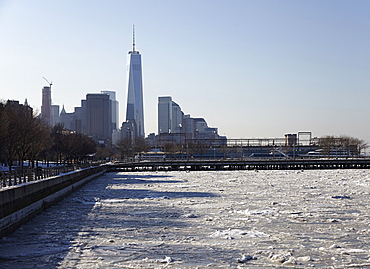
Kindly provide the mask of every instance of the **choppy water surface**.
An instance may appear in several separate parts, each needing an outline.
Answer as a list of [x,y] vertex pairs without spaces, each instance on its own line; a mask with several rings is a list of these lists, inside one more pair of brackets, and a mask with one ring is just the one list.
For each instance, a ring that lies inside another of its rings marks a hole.
[[309,268],[370,268],[370,207],[369,200],[370,170],[319,170],[314,171],[240,171],[129,173],[110,173],[103,175],[35,218],[8,237],[0,240],[0,268],[276,268]]

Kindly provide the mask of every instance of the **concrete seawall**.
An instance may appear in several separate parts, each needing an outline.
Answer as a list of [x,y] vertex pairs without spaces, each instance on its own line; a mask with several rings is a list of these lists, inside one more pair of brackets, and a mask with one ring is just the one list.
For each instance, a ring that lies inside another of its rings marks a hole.
[[106,168],[104,165],[90,168],[77,171],[42,180],[16,186],[8,189],[0,190],[0,238],[7,235],[32,218],[82,185],[105,172]]

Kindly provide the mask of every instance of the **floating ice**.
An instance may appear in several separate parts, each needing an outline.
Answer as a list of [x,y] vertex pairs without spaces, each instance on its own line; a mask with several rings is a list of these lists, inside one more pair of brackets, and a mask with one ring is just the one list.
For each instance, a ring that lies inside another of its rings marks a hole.
[[233,237],[237,238],[248,237],[266,237],[270,236],[266,234],[265,233],[257,231],[245,231],[238,229],[230,229],[232,230],[217,231],[209,236],[212,237]]
[[247,255],[242,255],[242,258],[238,258],[237,261],[237,262],[242,263],[244,263],[250,260],[256,260],[257,258],[253,256]]
[[297,259],[296,260],[301,262],[305,262],[312,261],[311,257],[309,256],[303,256],[301,257],[297,257]]
[[329,247],[330,249],[341,248],[341,246],[337,244],[333,244]]
[[149,263],[168,263],[173,262],[173,259],[171,257],[167,256],[163,259],[152,259],[146,258],[142,260]]
[[236,213],[239,213],[247,215],[274,215],[276,213],[276,209],[272,208],[274,209],[261,209],[249,210],[250,209],[243,210],[237,210]]
[[197,216],[195,214],[191,213],[187,214],[185,214],[180,217],[187,218],[197,218]]

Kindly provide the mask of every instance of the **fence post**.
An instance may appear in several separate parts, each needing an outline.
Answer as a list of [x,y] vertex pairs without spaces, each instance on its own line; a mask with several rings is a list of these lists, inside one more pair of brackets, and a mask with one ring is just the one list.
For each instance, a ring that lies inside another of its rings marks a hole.
[[6,187],[6,180],[5,173],[3,172],[1,172],[0,175],[2,183],[2,187]]
[[8,186],[12,186],[12,174],[11,169],[8,174],[8,179],[9,181]]
[[33,181],[33,177],[34,173],[33,175],[33,170],[31,167],[28,171],[28,182],[29,182]]
[[17,170],[14,170],[13,175],[13,184],[14,186],[17,185]]
[[42,177],[42,168],[40,167],[36,167],[36,180],[40,180]]
[[23,182],[26,183],[27,181],[27,173],[28,169],[27,168],[23,170]]

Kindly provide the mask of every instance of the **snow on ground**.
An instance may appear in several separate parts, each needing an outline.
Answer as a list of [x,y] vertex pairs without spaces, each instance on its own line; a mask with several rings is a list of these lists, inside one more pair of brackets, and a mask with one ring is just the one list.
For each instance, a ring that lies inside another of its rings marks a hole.
[[313,170],[306,171],[221,171],[134,173],[108,173],[96,179],[38,216],[9,236],[0,240],[0,268],[276,268],[370,268],[370,210],[369,201],[370,170]]

